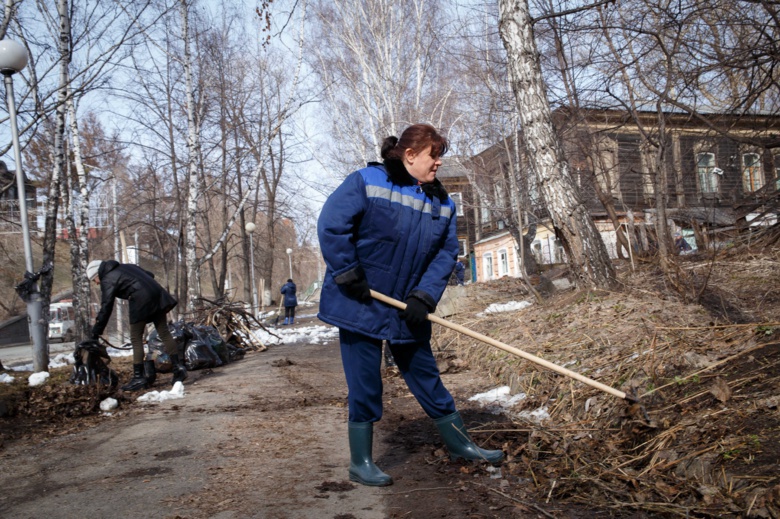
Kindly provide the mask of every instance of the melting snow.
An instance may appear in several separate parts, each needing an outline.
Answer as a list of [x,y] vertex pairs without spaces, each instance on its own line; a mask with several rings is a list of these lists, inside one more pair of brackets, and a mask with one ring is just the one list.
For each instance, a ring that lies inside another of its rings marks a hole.
[[488,314],[522,310],[532,305],[531,303],[526,301],[511,301],[506,303],[496,303],[489,305],[485,311],[476,315],[479,317],[483,317]]
[[136,401],[143,402],[161,402],[174,399],[179,399],[184,398],[184,386],[182,382],[176,382],[170,391],[165,390],[163,391],[152,391],[138,397]]

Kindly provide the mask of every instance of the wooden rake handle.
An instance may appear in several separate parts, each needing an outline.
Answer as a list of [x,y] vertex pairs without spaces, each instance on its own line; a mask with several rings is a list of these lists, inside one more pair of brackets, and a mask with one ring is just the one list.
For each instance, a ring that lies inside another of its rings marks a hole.
[[[633,403],[638,402],[636,398],[623,392],[541,358],[486,336],[462,326],[451,322],[429,313],[427,318],[432,322],[451,329],[519,357],[523,358],[536,364],[610,394]],[[406,308],[406,304],[371,289],[370,293],[373,298],[402,310]]]

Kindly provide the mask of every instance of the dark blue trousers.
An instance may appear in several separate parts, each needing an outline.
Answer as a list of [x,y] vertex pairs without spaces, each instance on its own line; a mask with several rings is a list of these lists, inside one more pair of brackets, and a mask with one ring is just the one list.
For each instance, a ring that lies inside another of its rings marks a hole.
[[[376,422],[382,418],[382,392],[383,388],[381,374],[382,350],[382,341],[340,328],[340,342],[343,366],[348,388],[349,422]],[[454,400],[442,382],[429,342],[406,344],[389,344],[393,356],[398,368],[411,392],[428,416],[434,419],[449,415],[456,411]]]

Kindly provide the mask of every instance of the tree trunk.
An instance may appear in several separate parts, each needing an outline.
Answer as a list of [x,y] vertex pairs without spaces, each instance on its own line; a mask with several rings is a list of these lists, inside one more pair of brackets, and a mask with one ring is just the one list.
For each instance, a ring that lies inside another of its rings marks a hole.
[[188,174],[189,180],[188,187],[186,227],[187,294],[187,309],[194,312],[196,301],[200,296],[199,264],[197,256],[197,225],[199,193],[198,170],[196,161],[199,154],[197,149],[198,143],[195,116],[192,70],[192,61],[189,38],[188,9],[186,0],[180,0],[180,11],[182,23],[182,36],[184,43],[184,59],[186,106],[188,125],[187,147],[188,151]]
[[90,322],[89,307],[91,293],[89,281],[85,275],[89,257],[89,247],[88,243],[90,195],[87,184],[87,175],[83,165],[78,123],[73,94],[69,87],[69,93],[67,102],[70,124],[70,136],[80,195],[77,206],[72,207],[75,222],[76,234],[71,237],[72,243],[71,251],[72,277],[72,282],[75,304],[77,340],[82,340],[89,335],[89,326]]
[[[43,265],[55,264],[57,218],[59,207],[59,192],[66,162],[64,141],[65,123],[65,103],[68,65],[70,61],[70,29],[67,0],[58,0],[57,7],[60,33],[59,44],[59,59],[60,81],[57,93],[57,104],[55,120],[53,161],[54,165],[50,179],[49,194],[46,204],[46,213],[43,250]],[[48,324],[49,318],[49,309],[53,284],[53,270],[41,277],[41,286],[42,314]],[[48,371],[48,352],[42,360],[36,355],[34,362],[34,370],[39,371]]]
[[500,0],[500,33],[508,54],[510,77],[520,116],[524,140],[550,214],[568,255],[570,265],[579,285],[606,288],[614,288],[616,284],[615,272],[602,239],[580,197],[577,187],[572,180],[559,138],[555,132],[552,122],[552,116],[541,72],[527,0]]

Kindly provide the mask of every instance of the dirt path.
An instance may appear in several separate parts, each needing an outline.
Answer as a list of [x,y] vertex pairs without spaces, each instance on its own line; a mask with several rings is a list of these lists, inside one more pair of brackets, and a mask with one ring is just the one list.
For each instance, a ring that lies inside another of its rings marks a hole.
[[[0,517],[29,518],[115,517],[152,518],[293,518],[480,517],[523,517],[505,510],[507,502],[497,506],[484,484],[493,482],[483,466],[449,463],[434,428],[396,375],[386,379],[386,418],[376,427],[375,456],[382,467],[396,478],[393,486],[379,489],[350,484],[347,479],[346,392],[337,344],[322,345],[302,344],[273,346],[266,352],[249,354],[244,360],[216,369],[193,372],[186,384],[186,398],[154,404],[134,404],[95,427],[35,444],[23,441],[11,443],[0,454]],[[488,382],[465,373],[444,376],[457,398],[484,389]],[[154,389],[168,389],[168,375],[162,375]],[[465,409],[464,417],[473,419],[475,414]]]
[[[12,445],[0,456],[0,516],[5,517],[191,517],[265,517],[272,518],[329,517],[352,512],[356,517],[379,518],[387,516],[382,504],[382,491],[356,486],[345,500],[316,490],[324,481],[344,481],[347,443],[341,368],[337,349],[332,345],[277,346],[211,372],[194,372],[187,382],[185,399],[140,406],[106,420],[103,424],[78,434],[57,438],[41,445]],[[156,389],[168,389],[159,383]]]

